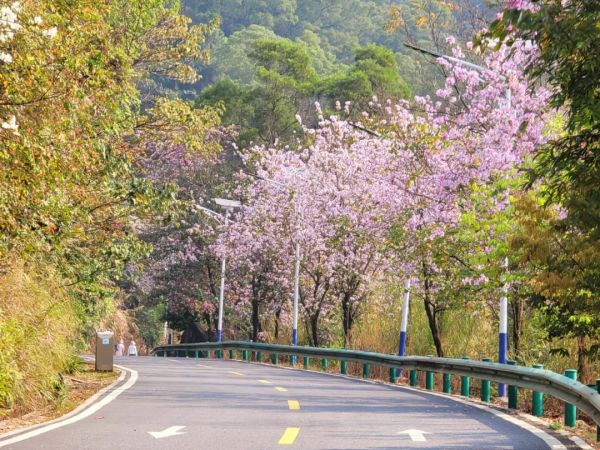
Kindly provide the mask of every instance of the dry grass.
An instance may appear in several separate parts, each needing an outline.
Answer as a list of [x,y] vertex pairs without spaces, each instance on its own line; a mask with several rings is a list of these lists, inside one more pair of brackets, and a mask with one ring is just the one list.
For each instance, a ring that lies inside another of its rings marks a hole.
[[58,278],[51,273],[33,274],[22,266],[14,265],[10,272],[0,274],[0,356],[0,417],[10,414],[21,414],[44,406],[50,402],[55,402],[63,396],[65,388],[60,376],[73,362],[73,351],[72,336],[76,335],[78,320],[72,302],[61,287]]
[[66,393],[60,402],[50,404],[20,416],[14,414],[4,420],[0,420],[0,434],[6,433],[10,431],[48,421],[54,419],[70,412],[97,392],[112,383],[118,376],[117,372],[95,372],[93,365],[84,365],[80,370],[65,378]]

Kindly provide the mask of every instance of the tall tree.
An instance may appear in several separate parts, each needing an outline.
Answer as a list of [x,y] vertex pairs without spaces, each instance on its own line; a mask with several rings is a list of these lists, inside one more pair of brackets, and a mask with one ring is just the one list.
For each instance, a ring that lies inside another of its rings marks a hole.
[[[558,0],[510,0],[501,18],[492,23],[487,35],[500,41],[511,36],[538,44],[540,57],[531,60],[526,70],[532,79],[543,79],[552,86],[552,104],[566,111],[566,132],[539,151],[532,172],[533,180],[541,180],[549,187],[545,191],[550,201],[560,202],[569,209],[571,219],[576,221],[579,226],[597,236],[600,232],[600,93],[600,46],[598,24],[600,13],[600,4],[593,0],[575,0],[566,2]],[[479,40],[487,45],[489,40]]]

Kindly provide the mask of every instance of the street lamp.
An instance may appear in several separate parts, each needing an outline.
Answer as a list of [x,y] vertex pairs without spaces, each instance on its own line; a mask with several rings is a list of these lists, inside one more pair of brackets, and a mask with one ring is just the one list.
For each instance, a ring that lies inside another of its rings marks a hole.
[[[504,364],[507,362],[507,346],[508,342],[507,333],[508,312],[507,285],[505,279],[503,287],[503,294],[500,299],[499,324],[498,358],[498,362]],[[437,58],[442,58],[448,61],[468,67],[481,73],[483,72],[494,73],[491,70],[482,66],[447,55],[442,54],[421,48],[407,43],[403,43],[406,47]],[[498,393],[499,397],[506,397],[507,393],[506,383],[498,383]],[[511,109],[511,89],[507,88],[505,95],[507,106]],[[503,260],[503,266],[506,272],[508,265],[508,257]],[[502,75],[501,79],[506,79]]]
[[[293,346],[297,346],[298,326],[299,291],[300,277],[301,253],[299,239],[296,239],[295,248],[294,286],[293,297],[293,318],[292,341]],[[262,177],[257,175],[245,172],[259,180],[264,181],[280,189],[291,190],[290,187],[280,182]],[[297,219],[303,220],[303,214],[301,209],[299,210],[296,202],[294,202],[294,211]],[[296,355],[291,355],[291,361],[292,365],[296,365]]]
[[[213,201],[218,205],[225,209],[225,216],[208,208],[199,205],[200,210],[206,213],[227,227],[229,213],[242,205],[239,201],[219,198],[214,198]],[[222,342],[222,326],[223,318],[224,296],[226,272],[226,257],[224,253],[221,262],[221,274],[219,300],[218,318],[217,333],[217,342]]]

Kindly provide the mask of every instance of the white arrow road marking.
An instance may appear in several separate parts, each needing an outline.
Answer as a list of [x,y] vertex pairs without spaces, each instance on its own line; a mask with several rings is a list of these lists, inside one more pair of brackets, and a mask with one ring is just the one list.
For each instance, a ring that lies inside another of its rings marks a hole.
[[148,432],[150,435],[157,439],[174,436],[177,435],[185,434],[186,432],[179,431],[186,427],[184,426],[172,426],[170,427],[165,429],[165,430],[158,432]]
[[408,434],[412,441],[420,442],[424,442],[426,441],[425,434],[431,434],[428,432],[415,429],[410,429],[396,433],[399,434]]

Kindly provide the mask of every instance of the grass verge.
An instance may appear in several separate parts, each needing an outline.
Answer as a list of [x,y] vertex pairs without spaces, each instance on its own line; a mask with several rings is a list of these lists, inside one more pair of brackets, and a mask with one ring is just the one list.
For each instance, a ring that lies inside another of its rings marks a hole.
[[6,415],[4,419],[0,421],[0,435],[17,429],[41,423],[58,418],[70,412],[100,390],[114,382],[118,376],[118,372],[95,372],[93,364],[86,363],[81,366],[75,371],[68,375],[63,375],[63,380],[65,388],[64,393],[59,400],[53,403],[33,410],[23,415],[19,415],[14,412]]

